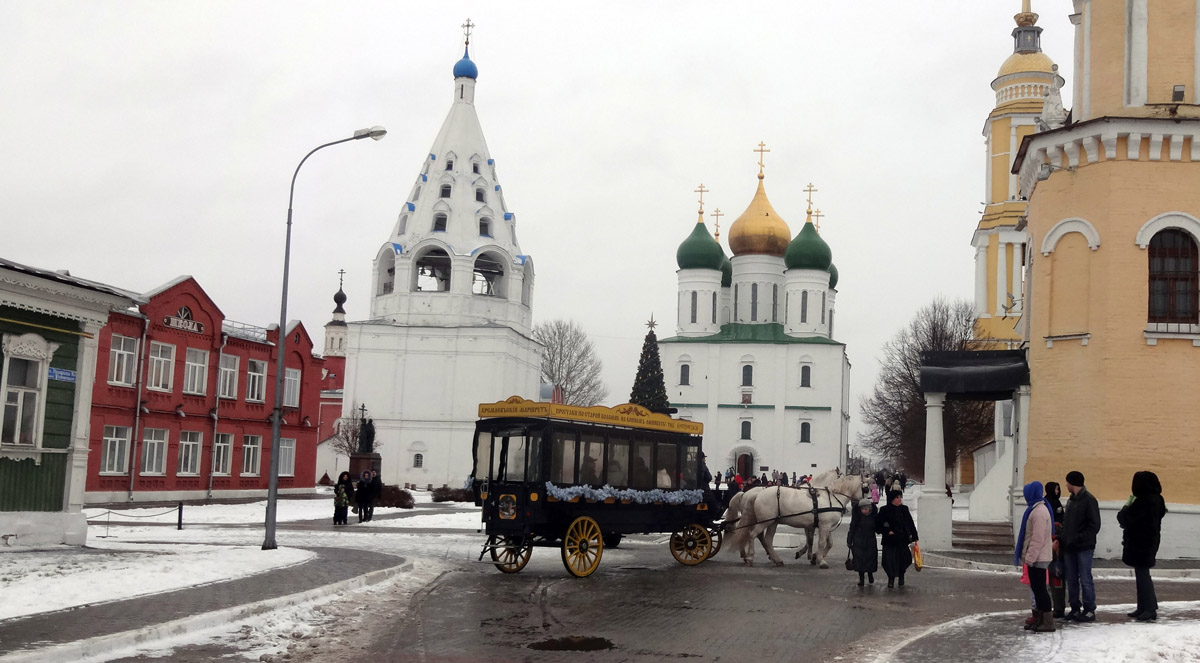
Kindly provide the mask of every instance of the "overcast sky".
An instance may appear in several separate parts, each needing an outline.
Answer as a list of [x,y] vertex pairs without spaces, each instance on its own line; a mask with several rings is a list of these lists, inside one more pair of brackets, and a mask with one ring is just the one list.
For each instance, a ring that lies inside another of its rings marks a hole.
[[[982,208],[984,171],[983,124],[995,101],[989,84],[1012,49],[1011,31],[1020,0],[897,0],[742,2],[298,2],[58,2],[7,0],[0,4],[0,205],[6,258],[143,292],[182,274],[194,275],[229,319],[264,326],[277,321],[288,186],[297,163],[311,148],[376,124],[389,129],[385,140],[355,142],[326,149],[306,163],[296,186],[289,318],[300,318],[320,343],[341,268],[345,269],[349,319],[367,318],[371,260],[389,233],[452,101],[452,65],[462,55],[462,23],[469,16],[476,25],[470,52],[480,71],[475,103],[510,209],[516,213],[521,247],[537,264],[534,321],[574,318],[592,335],[602,358],[612,405],[627,399],[651,313],[673,334],[676,302],[675,250],[696,223],[696,185],[707,185],[706,208],[723,210],[722,236],[754,195],[758,141],[768,144],[766,188],[774,207],[797,233],[804,223],[804,187],[811,181],[840,276],[836,338],[848,344],[853,400],[852,434],[859,431],[857,400],[873,387],[881,346],[924,304],[938,296],[972,297],[974,269],[970,238]],[[1045,50],[1071,80],[1070,0],[1036,0]]]

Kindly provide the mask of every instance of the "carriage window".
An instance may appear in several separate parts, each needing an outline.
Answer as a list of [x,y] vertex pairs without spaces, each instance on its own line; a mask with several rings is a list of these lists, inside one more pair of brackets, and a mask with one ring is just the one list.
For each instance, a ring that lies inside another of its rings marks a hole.
[[695,446],[686,446],[685,450],[684,465],[682,473],[682,483],[681,487],[684,489],[696,489],[698,481],[699,448]]
[[629,486],[629,458],[630,446],[627,440],[610,439],[609,444],[608,467],[608,484],[614,487],[622,488]]
[[650,468],[652,460],[652,447],[650,442],[634,442],[633,451],[631,483],[633,488],[641,490],[651,490],[654,486],[654,478]]
[[581,438],[578,470],[579,484],[601,485],[602,481],[604,454],[603,436],[594,434],[583,434]]
[[527,468],[525,476],[525,480],[531,482],[539,482],[543,480],[542,464],[541,462],[543,445],[541,431],[530,431],[528,434],[528,441]]
[[663,489],[677,489],[678,468],[677,457],[677,447],[671,443],[657,443],[656,487]]
[[558,432],[554,434],[552,450],[551,482],[565,484],[575,483],[575,458],[576,442],[574,432]]
[[490,477],[489,469],[492,440],[492,436],[490,432],[480,431],[477,435],[475,446],[475,466],[473,474],[476,479],[484,480]]
[[516,482],[525,481],[526,450],[528,438],[523,432],[519,433],[514,432],[507,438],[507,452],[506,471],[503,480]]

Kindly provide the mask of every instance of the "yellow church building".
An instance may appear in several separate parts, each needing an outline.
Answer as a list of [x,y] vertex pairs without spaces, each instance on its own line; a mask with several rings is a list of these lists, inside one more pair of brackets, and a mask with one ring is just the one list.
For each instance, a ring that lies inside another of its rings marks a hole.
[[1041,29],[1026,0],[1014,33],[1017,48],[996,79],[997,106],[987,121],[989,202],[975,236],[980,337],[1001,343],[1023,341],[1029,367],[1028,398],[1019,398],[1013,425],[1015,436],[1011,509],[1018,515],[1025,509],[1019,493],[1025,480],[1062,481],[1069,470],[1082,471],[1089,489],[1101,502],[1103,524],[1096,556],[1120,556],[1120,533],[1114,514],[1127,498],[1133,472],[1152,469],[1160,477],[1170,512],[1164,525],[1160,557],[1196,556],[1200,533],[1200,259],[1200,6],[1195,0],[1073,0],[1075,45],[1070,114],[1058,102],[1061,80],[1036,43]]

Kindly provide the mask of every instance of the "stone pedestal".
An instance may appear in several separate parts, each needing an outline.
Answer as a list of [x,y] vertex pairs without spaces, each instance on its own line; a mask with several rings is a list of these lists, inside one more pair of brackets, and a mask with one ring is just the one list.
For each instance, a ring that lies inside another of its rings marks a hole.
[[363,471],[376,470],[380,470],[381,464],[381,456],[377,453],[355,453],[350,456],[349,471],[353,480],[358,481],[361,477]]
[[952,550],[952,508],[951,499],[943,494],[933,494],[926,492],[920,496],[917,509],[917,526],[922,550],[935,551]]

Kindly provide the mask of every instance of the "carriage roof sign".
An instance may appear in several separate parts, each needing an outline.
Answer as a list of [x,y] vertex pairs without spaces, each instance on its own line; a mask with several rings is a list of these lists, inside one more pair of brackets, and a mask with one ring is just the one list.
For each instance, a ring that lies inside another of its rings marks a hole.
[[653,413],[639,405],[628,403],[611,408],[602,406],[584,407],[526,400],[518,395],[504,401],[479,405],[477,414],[480,418],[503,417],[541,417],[639,428],[700,435],[703,431],[703,423],[675,419],[667,415]]

